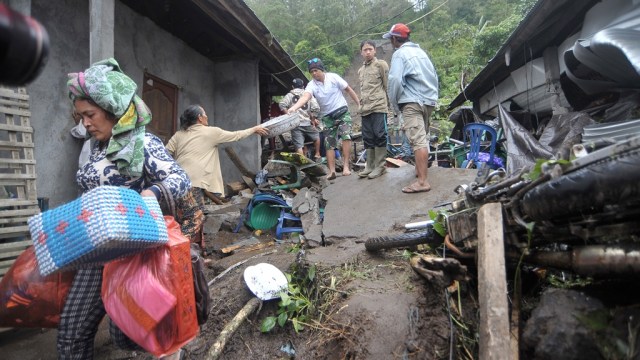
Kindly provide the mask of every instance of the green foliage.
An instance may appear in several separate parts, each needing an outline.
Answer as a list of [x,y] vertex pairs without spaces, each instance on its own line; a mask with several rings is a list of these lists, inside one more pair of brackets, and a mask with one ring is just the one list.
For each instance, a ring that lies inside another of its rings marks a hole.
[[439,235],[443,237],[446,236],[447,232],[446,225],[446,211],[443,211],[437,212],[433,210],[429,210],[429,213],[430,219],[434,221],[433,225],[434,229]]
[[270,332],[277,325],[283,327],[290,321],[296,333],[304,330],[304,324],[315,311],[315,305],[311,298],[316,277],[317,270],[315,264],[303,269],[297,267],[294,272],[285,274],[288,281],[288,290],[280,293],[280,300],[278,304],[277,316],[268,316],[262,321],[260,329],[263,333]]
[[552,166],[556,164],[563,165],[567,165],[571,163],[569,160],[555,160],[537,159],[535,164],[532,170],[528,173],[524,175],[524,179],[532,181],[538,179],[543,173],[543,169],[546,167]]
[[640,322],[632,316],[624,316],[627,322],[626,325],[627,331],[621,331],[618,323],[624,315],[616,314],[616,310],[599,309],[576,316],[577,318],[590,332],[591,338],[595,340],[595,344],[603,358],[615,360],[632,359],[636,359],[640,351],[639,340],[640,342]]
[[409,261],[412,257],[416,255],[416,253],[407,249],[404,249],[401,255],[401,256],[404,260]]
[[496,53],[508,38],[509,36],[519,23],[522,18],[518,15],[515,14],[508,17],[503,21],[494,26],[484,26],[477,34],[474,39],[471,56],[469,60],[471,66],[476,66],[479,71]]
[[563,274],[563,276],[559,276],[554,274],[550,274],[547,279],[550,285],[557,288],[569,289],[579,287],[584,287],[592,283],[594,279],[587,277],[585,278],[577,276],[572,276],[568,274]]
[[[393,23],[401,22],[409,24],[412,30],[411,39],[428,52],[436,68],[440,82],[440,99],[433,116],[434,121],[445,120],[449,117],[445,108],[462,90],[496,53],[530,8],[535,4],[537,0],[441,0],[436,2],[423,0],[399,0],[392,2],[384,0],[324,0],[319,2],[314,0],[245,0],[303,72],[307,73],[306,60],[315,57],[321,57],[328,71],[344,74],[358,50],[359,42],[365,39],[375,39],[382,41],[381,36]],[[445,132],[448,126],[440,126]]]

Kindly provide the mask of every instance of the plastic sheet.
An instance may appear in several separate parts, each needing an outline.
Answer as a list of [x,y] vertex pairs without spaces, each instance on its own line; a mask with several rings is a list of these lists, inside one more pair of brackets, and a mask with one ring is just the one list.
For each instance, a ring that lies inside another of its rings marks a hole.
[[22,327],[45,328],[56,328],[60,320],[60,316],[75,275],[75,271],[62,272],[42,277],[38,269],[34,248],[30,246],[19,256],[0,282],[0,327]]
[[504,130],[505,144],[507,155],[507,173],[512,174],[522,169],[532,168],[537,159],[568,159],[571,147],[575,144],[581,143],[582,134],[585,126],[596,123],[587,113],[575,112],[553,116],[543,131],[539,139],[537,139],[508,113],[503,107],[499,106],[499,116],[500,124]]

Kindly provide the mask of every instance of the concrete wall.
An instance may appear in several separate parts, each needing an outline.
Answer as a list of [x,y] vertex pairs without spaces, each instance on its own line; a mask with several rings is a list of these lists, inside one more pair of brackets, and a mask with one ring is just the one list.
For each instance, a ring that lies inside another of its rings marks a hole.
[[[215,64],[182,42],[116,0],[114,46],[115,57],[123,69],[138,85],[140,95],[144,70],[180,87],[178,115],[191,103],[200,103],[214,117],[213,124],[228,130],[244,129],[259,123],[258,102],[258,62],[249,60]],[[51,44],[48,63],[40,76],[27,87],[31,97],[32,125],[34,129],[38,197],[49,197],[50,206],[57,206],[76,197],[75,173],[77,169],[77,160],[82,142],[73,138],[68,132],[75,125],[71,117],[71,107],[66,88],[67,73],[81,71],[89,66],[89,2],[85,0],[32,0],[31,15],[42,23],[49,33]],[[247,167],[257,170],[260,164],[259,137],[254,136],[232,145],[246,162]],[[225,181],[239,180],[240,176],[234,165],[222,154],[222,168]]]
[[[213,98],[213,119],[209,119],[210,124],[230,131],[241,130],[257,125],[260,121],[259,106],[258,61],[243,60],[217,63],[214,69],[216,80],[216,85]],[[232,147],[247,168],[252,171],[257,171],[261,168],[260,159],[256,154],[260,154],[260,138],[256,134],[237,142],[224,144],[219,146],[222,171],[225,182],[232,180],[241,180],[241,174],[235,166],[229,159],[224,150],[225,147]]]
[[32,0],[31,15],[43,24],[47,30],[50,38],[50,49],[48,62],[39,77],[26,87],[30,96],[31,116],[31,124],[34,129],[34,134],[38,197],[49,197],[50,207],[75,198],[78,192],[75,180],[78,156],[83,142],[74,138],[68,133],[75,124],[71,116],[71,106],[66,89],[67,73],[86,68],[89,61],[89,2],[85,0],[64,0],[53,2],[45,0]]

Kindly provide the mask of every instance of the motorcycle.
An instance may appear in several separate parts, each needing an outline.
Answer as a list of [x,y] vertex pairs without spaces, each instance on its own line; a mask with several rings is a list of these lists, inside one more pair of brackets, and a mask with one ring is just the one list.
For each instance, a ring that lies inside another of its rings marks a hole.
[[514,263],[521,261],[537,266],[549,267],[585,276],[632,275],[640,273],[640,224],[637,220],[640,212],[640,135],[618,142],[608,141],[574,146],[574,153],[582,155],[571,161],[560,160],[541,162],[530,172],[519,172],[509,176],[501,169],[493,171],[481,166],[474,182],[456,187],[459,198],[438,211],[436,218],[400,235],[369,238],[364,247],[369,251],[426,244],[447,249],[453,257],[474,257],[477,246],[477,211],[484,204],[497,202],[501,204],[504,222],[505,255]]

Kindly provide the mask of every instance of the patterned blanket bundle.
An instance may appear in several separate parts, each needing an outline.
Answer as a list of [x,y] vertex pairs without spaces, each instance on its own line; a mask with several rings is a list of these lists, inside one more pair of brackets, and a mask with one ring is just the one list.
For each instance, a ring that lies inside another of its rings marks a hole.
[[129,189],[111,186],[102,186],[85,193],[78,199],[30,218],[28,222],[40,271],[43,276],[62,270],[94,266],[153,247],[159,246],[167,243],[168,237],[166,226],[158,203],[154,197],[142,197],[135,191]]

